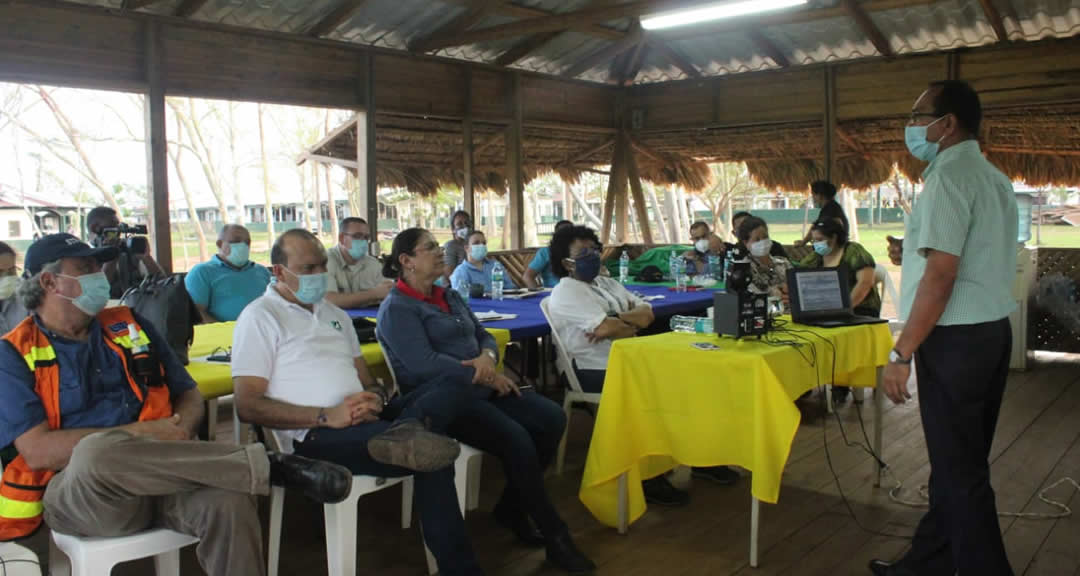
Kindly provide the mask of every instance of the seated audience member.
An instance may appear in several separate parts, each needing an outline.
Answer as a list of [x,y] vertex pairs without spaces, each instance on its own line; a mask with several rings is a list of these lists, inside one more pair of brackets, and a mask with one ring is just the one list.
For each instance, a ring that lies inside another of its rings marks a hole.
[[690,227],[690,235],[694,248],[684,254],[684,258],[693,265],[693,270],[690,274],[703,273],[709,255],[717,255],[722,263],[726,247],[724,241],[712,231],[707,223],[703,221],[697,221]]
[[[544,287],[553,287],[558,283],[558,278],[553,274],[550,261],[550,251],[549,246],[543,246],[538,249],[524,274],[524,280],[526,287],[533,289]],[[558,233],[562,229],[573,226],[573,222],[566,220],[561,220],[554,225],[554,233]]]
[[[599,275],[601,243],[593,230],[583,226],[576,226],[556,234],[551,243],[552,267],[561,280],[553,290],[548,303],[553,330],[557,332],[562,343],[569,348],[575,359],[574,369],[584,391],[598,394],[602,389],[613,340],[634,337],[638,331],[648,327],[655,321],[651,306],[629,291],[617,280]],[[662,475],[642,482],[647,502],[670,506],[684,505],[688,500],[687,493],[677,489]],[[693,468],[693,475],[723,484],[733,484],[739,475],[727,467]]]
[[270,281],[270,274],[266,267],[249,260],[251,238],[247,228],[236,224],[225,224],[221,230],[216,243],[219,251],[211,260],[197,264],[185,277],[185,287],[202,316],[204,323],[235,321],[246,306],[261,295]]
[[[467,237],[467,257],[452,273],[450,279],[450,285],[456,289],[463,284],[467,286],[478,284],[483,285],[485,293],[491,293],[492,287],[492,272],[496,264],[495,260],[487,258],[487,241],[483,232],[476,230]],[[504,288],[512,289],[517,287],[504,268]]]
[[473,228],[472,218],[469,213],[463,210],[458,210],[451,216],[452,238],[443,245],[445,270],[444,285],[449,286],[449,277],[466,258],[468,249],[467,244],[468,237]]
[[343,220],[340,225],[339,244],[328,251],[328,283],[326,299],[339,308],[347,309],[374,306],[381,302],[389,292],[392,282],[382,276],[382,264],[370,254],[370,227],[363,218],[350,217]]
[[[851,304],[855,314],[868,316],[879,317],[882,303],[874,284],[876,262],[866,249],[858,243],[849,241],[847,232],[839,219],[817,221],[810,230],[814,251],[797,264],[801,268],[845,268],[847,272]],[[834,386],[832,396],[834,402],[841,403],[845,401],[851,390],[846,387]]]
[[126,247],[124,238],[119,234],[120,221],[115,210],[106,206],[92,208],[87,214],[86,221],[91,244],[96,247],[109,246],[119,248],[118,256],[113,260],[104,264],[103,271],[110,284],[110,298],[119,299],[130,288],[139,285],[145,277],[157,277],[165,274],[148,251],[141,254],[133,253]]
[[460,450],[458,442],[425,429],[443,430],[456,415],[466,392],[464,383],[431,380],[403,399],[404,408],[396,421],[382,417],[390,392],[372,377],[362,357],[358,337],[346,312],[324,299],[327,283],[327,253],[318,239],[307,230],[295,229],[283,233],[274,244],[271,257],[276,281],[242,313],[234,334],[232,369],[238,413],[242,420],[283,431],[299,455],[340,464],[354,473],[388,478],[414,475],[416,500],[427,543],[437,561],[442,574],[481,574],[467,537],[456,495],[453,464]]
[[[814,181],[811,185],[811,195],[814,203],[820,210],[815,222],[837,219],[841,221],[845,231],[849,230],[849,223],[842,207],[835,199],[837,192],[835,185],[828,181]],[[803,246],[811,241],[811,234],[807,233],[804,238],[795,242],[795,246]]]
[[8,333],[27,317],[27,311],[15,296],[16,289],[19,280],[16,262],[16,254],[13,248],[6,243],[0,241],[0,335]]
[[[731,235],[735,237],[737,242],[738,231],[744,219],[753,215],[745,210],[734,214],[732,221]],[[772,242],[770,249],[770,255],[783,258],[787,258],[787,254],[782,244],[778,242]],[[725,243],[726,247],[729,249],[736,244]]]
[[32,313],[0,341],[0,446],[14,445],[20,455],[5,467],[0,492],[0,538],[7,540],[29,535],[45,520],[52,531],[88,537],[113,537],[133,534],[156,526],[200,537],[196,552],[203,570],[212,576],[265,573],[259,517],[254,496],[268,494],[272,483],[298,488],[319,502],[340,502],[352,488],[348,471],[336,465],[266,451],[262,444],[237,445],[192,441],[204,417],[204,402],[194,382],[156,329],[126,307],[107,308],[110,286],[100,266],[118,255],[115,247],[92,248],[71,235],[57,234],[43,237],[26,251],[26,276],[20,283],[17,294]]
[[568,527],[556,511],[544,487],[544,471],[555,456],[566,423],[562,407],[531,390],[520,390],[513,381],[496,371],[499,355],[495,338],[485,330],[458,292],[435,286],[435,280],[444,274],[444,259],[438,244],[427,230],[414,228],[401,232],[393,241],[392,253],[385,263],[384,275],[398,279],[380,308],[377,321],[378,335],[402,390],[409,394],[436,380],[460,390],[463,409],[447,430],[451,436],[500,459],[507,478],[506,488],[494,510],[495,521],[513,532],[521,543],[531,546],[546,546],[547,560],[571,574],[593,571],[596,566],[574,546]]
[[753,216],[748,216],[741,223],[738,233],[738,238],[741,244],[747,248],[750,254],[751,272],[750,290],[754,292],[765,293],[772,297],[787,301],[787,285],[786,274],[791,264],[786,258],[771,255],[772,241],[769,237],[768,227],[764,220]]

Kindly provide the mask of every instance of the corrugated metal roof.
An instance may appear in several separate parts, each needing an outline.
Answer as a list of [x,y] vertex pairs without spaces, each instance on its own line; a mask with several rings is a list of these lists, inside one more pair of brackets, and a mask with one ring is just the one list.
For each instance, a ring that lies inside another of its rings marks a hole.
[[[999,41],[978,0],[919,1],[905,7],[867,12],[896,55],[983,45]],[[413,41],[445,27],[467,11],[467,3],[460,0],[367,0],[342,24],[326,36],[341,41],[404,50]],[[837,0],[810,0],[811,9],[827,10],[832,17],[756,27],[757,31],[793,65],[849,60],[880,55],[872,42],[851,18],[837,12]],[[304,33],[342,4],[340,0],[210,0],[193,16],[196,20],[291,33]],[[701,34],[669,41],[669,45],[707,77],[773,68],[777,65],[743,29],[726,27],[723,32]],[[1034,41],[1048,37],[1065,37],[1080,33],[1080,0],[992,0],[1003,18],[1003,26],[1010,40]],[[558,74],[616,41],[572,29],[559,34],[512,65],[516,68],[547,74]],[[621,3],[630,0],[508,0],[513,9],[496,10],[479,19],[471,31],[511,23],[524,16],[573,12],[591,7]],[[527,38],[517,37],[437,50],[436,55],[464,60],[489,63]],[[686,73],[655,51],[649,51],[635,82],[648,83],[685,79]],[[579,78],[596,82],[609,82],[610,60],[582,73]],[[182,0],[160,0],[140,9],[155,14],[174,14]],[[86,4],[119,10],[123,0],[74,0]],[[630,19],[599,24],[621,31],[629,29]],[[664,36],[646,36],[657,41]]]

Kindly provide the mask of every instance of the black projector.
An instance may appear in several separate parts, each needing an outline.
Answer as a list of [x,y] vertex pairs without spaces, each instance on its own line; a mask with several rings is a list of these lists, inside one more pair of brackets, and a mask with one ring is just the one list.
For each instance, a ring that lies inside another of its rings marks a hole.
[[739,338],[746,336],[758,336],[766,334],[770,327],[770,322],[768,310],[768,294],[758,294],[745,291],[737,292],[718,292],[714,294],[714,316],[713,321],[714,331],[719,335],[727,335]]

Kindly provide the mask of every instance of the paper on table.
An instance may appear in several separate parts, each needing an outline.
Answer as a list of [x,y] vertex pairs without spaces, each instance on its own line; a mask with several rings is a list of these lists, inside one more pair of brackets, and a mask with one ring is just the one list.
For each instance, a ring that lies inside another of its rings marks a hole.
[[643,296],[642,299],[643,301],[650,302],[656,300],[664,299],[666,297],[663,295],[649,295],[647,296]]
[[492,310],[485,312],[474,312],[475,316],[481,321],[508,320],[517,319],[517,314],[502,314]]

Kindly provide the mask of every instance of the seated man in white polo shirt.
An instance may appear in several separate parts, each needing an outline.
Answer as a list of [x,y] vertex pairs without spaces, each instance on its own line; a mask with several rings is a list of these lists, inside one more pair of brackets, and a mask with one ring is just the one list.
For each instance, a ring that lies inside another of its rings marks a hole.
[[328,275],[327,300],[342,309],[347,309],[376,306],[387,296],[393,282],[382,275],[382,264],[375,258],[370,255],[370,227],[364,219],[355,217],[344,218],[340,225],[339,244],[328,251],[327,271]]
[[350,469],[353,473],[383,477],[414,476],[416,500],[427,543],[444,575],[472,575],[481,573],[469,544],[456,494],[453,464],[461,449],[455,440],[431,431],[441,431],[458,416],[465,394],[439,379],[425,384],[392,406],[400,415],[394,422],[381,417],[389,394],[371,375],[363,359],[357,335],[346,312],[325,300],[327,251],[308,230],[296,229],[283,233],[274,244],[271,255],[275,282],[241,313],[234,332],[232,369],[237,410],[241,420],[283,431],[291,446],[281,447],[312,458],[334,462]]

